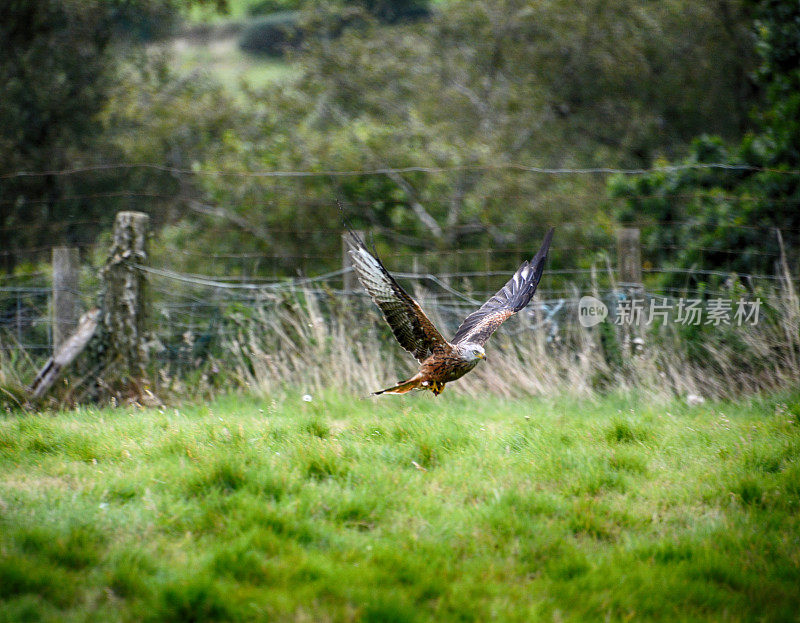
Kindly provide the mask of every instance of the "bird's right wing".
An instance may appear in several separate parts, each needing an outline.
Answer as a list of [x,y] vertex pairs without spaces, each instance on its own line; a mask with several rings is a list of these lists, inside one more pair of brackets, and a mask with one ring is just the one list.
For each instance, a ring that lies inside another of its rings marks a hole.
[[500,325],[507,319],[523,308],[529,303],[535,292],[543,272],[545,262],[554,230],[551,228],[546,235],[540,249],[530,262],[526,261],[522,264],[509,281],[492,297],[477,310],[468,316],[457,330],[452,343],[471,342],[483,345]]
[[354,232],[350,231],[347,239],[350,255],[358,278],[373,300],[381,310],[394,335],[403,348],[412,353],[419,361],[423,361],[437,349],[448,344],[424,313],[418,304],[406,292],[390,274],[379,260],[368,251],[363,242]]

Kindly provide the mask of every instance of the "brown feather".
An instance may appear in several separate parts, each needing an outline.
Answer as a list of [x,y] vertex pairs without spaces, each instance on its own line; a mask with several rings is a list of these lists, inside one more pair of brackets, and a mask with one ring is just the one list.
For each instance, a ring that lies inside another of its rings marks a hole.
[[419,306],[389,273],[378,259],[368,251],[361,240],[353,231],[348,238],[349,251],[357,276],[368,293],[382,312],[394,335],[403,348],[412,353],[419,361],[423,361],[437,350],[443,348],[447,343]]
[[399,383],[395,386],[374,392],[373,395],[388,394],[404,394],[420,387],[421,381],[418,374],[410,379]]

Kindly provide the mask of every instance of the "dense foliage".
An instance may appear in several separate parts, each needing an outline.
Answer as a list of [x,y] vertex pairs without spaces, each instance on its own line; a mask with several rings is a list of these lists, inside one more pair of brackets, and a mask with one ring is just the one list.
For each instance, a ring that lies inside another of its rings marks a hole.
[[298,47],[304,36],[300,23],[300,13],[295,11],[287,11],[285,12],[274,12],[249,24],[243,33],[240,42],[240,47],[247,52],[275,56],[283,56],[289,49]]
[[[95,0],[87,2],[69,2],[62,0],[11,0],[0,5],[0,197],[0,261],[5,271],[11,271],[19,260],[26,258],[17,251],[57,243],[81,244],[90,242],[107,227],[115,210],[125,206],[119,196],[137,192],[142,184],[125,173],[98,171],[88,176],[60,175],[56,172],[119,161],[120,154],[112,148],[132,120],[127,112],[115,107],[115,92],[128,77],[122,69],[137,66],[156,72],[158,65],[147,62],[141,55],[142,40],[166,34],[184,2],[176,0]],[[126,123],[112,127],[104,123],[104,118],[126,116]],[[159,111],[154,107],[146,112],[155,123]],[[142,140],[154,142],[159,138],[151,134]]]
[[[267,249],[294,256],[309,248],[335,258],[339,242],[325,233],[270,235],[273,230],[323,230],[337,218],[333,197],[342,198],[356,225],[384,232],[395,249],[414,239],[416,250],[464,247],[519,247],[540,236],[543,223],[580,222],[577,227],[562,230],[563,244],[590,247],[601,241],[606,246],[611,223],[602,180],[588,177],[543,177],[501,168],[514,162],[546,166],[647,166],[655,156],[683,154],[690,138],[707,129],[734,138],[749,126],[748,108],[757,100],[757,89],[748,76],[755,65],[750,11],[742,2],[700,6],[677,1],[633,9],[629,2],[601,3],[586,0],[577,7],[556,2],[444,3],[426,22],[390,27],[362,20],[332,40],[329,25],[341,23],[342,6],[317,6],[307,17],[308,28],[317,33],[295,57],[302,71],[289,89],[285,83],[258,93],[260,130],[232,136],[223,159],[206,160],[207,169],[364,170],[407,166],[463,168],[449,173],[280,180],[257,178],[210,179],[202,188],[211,203],[220,204],[269,238]],[[205,224],[190,222],[184,239],[200,245],[219,243],[220,220],[216,218],[213,241],[204,242]],[[243,244],[256,251],[261,243],[253,238]],[[227,226],[238,235],[238,227],[230,218]]]
[[611,184],[612,194],[626,198],[626,206],[621,215],[623,221],[635,219],[649,223],[645,239],[654,260],[661,261],[672,255],[681,267],[725,268],[741,272],[775,272],[782,251],[777,229],[782,232],[784,249],[795,262],[800,255],[800,179],[795,172],[800,168],[800,4],[792,1],[771,0],[757,5],[755,10],[760,62],[757,74],[766,96],[764,105],[754,114],[759,128],[736,143],[727,143],[718,137],[703,136],[694,141],[688,157],[682,164],[717,163],[756,168],[739,171],[686,169],[667,173],[660,172],[637,178],[618,178]]
[[[113,168],[75,174],[5,178],[0,188],[2,243],[7,270],[13,266],[17,249],[59,242],[90,243],[118,208],[133,208],[151,212],[165,244],[192,248],[198,270],[207,254],[251,251],[284,257],[269,270],[292,274],[301,266],[297,259],[313,250],[317,269],[339,254],[339,242],[326,231],[338,218],[334,199],[341,198],[355,225],[384,233],[378,244],[416,251],[490,247],[515,249],[540,236],[545,224],[561,223],[562,247],[608,247],[617,198],[607,199],[603,178],[587,176],[541,176],[507,167],[519,163],[549,167],[648,166],[658,157],[759,162],[771,168],[789,163],[798,141],[790,122],[796,93],[787,68],[792,65],[792,28],[771,29],[770,12],[790,3],[754,4],[744,0],[697,3],[677,0],[641,5],[630,0],[440,2],[424,21],[410,21],[380,14],[384,9],[417,11],[428,6],[420,2],[275,3],[274,8],[305,8],[300,20],[307,36],[287,60],[295,73],[260,90],[225,91],[207,74],[171,68],[168,49],[136,43],[155,35],[143,26],[176,4],[170,0],[90,4],[51,0],[47,3],[13,2],[5,8],[2,75],[8,77],[1,109],[0,172],[51,171],[114,163],[153,163],[165,169]],[[447,172],[333,177],[274,178],[245,175],[247,171],[274,170],[312,171],[381,169],[387,166],[446,168]],[[690,172],[669,178],[676,194],[695,178],[713,190],[737,183],[731,174]],[[638,184],[655,184],[653,177],[615,194],[630,196],[634,216],[663,221]],[[790,197],[793,178],[763,174],[760,179],[775,186],[768,197]],[[748,221],[766,210],[738,199],[725,209]],[[723,137],[690,146],[693,137],[705,134]],[[730,148],[756,127],[762,128],[737,149]],[[591,252],[570,257],[572,262],[591,262]],[[764,60],[756,82],[757,43]],[[766,113],[754,122],[749,111],[755,106]]]

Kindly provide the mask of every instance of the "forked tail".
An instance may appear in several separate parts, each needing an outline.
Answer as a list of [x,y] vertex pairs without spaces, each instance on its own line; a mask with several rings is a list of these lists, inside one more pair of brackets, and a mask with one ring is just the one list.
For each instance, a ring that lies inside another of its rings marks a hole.
[[373,395],[377,395],[386,393],[389,394],[403,394],[418,388],[420,387],[422,382],[418,374],[410,379],[400,383],[392,387],[384,389],[379,391],[373,392]]

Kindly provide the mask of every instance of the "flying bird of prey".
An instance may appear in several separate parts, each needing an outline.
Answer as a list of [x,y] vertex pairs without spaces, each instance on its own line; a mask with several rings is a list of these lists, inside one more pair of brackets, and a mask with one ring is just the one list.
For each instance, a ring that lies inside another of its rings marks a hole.
[[474,368],[485,356],[484,345],[496,329],[507,319],[526,306],[534,295],[543,271],[553,232],[552,227],[546,235],[541,247],[532,260],[523,262],[510,280],[491,298],[462,322],[451,342],[445,339],[426,316],[419,305],[398,283],[375,256],[369,252],[361,239],[351,230],[348,237],[349,253],[358,278],[370,296],[382,312],[398,342],[420,362],[419,372],[409,379],[373,394],[403,394],[415,389],[428,389],[438,396],[443,390],[447,382],[455,381]]

